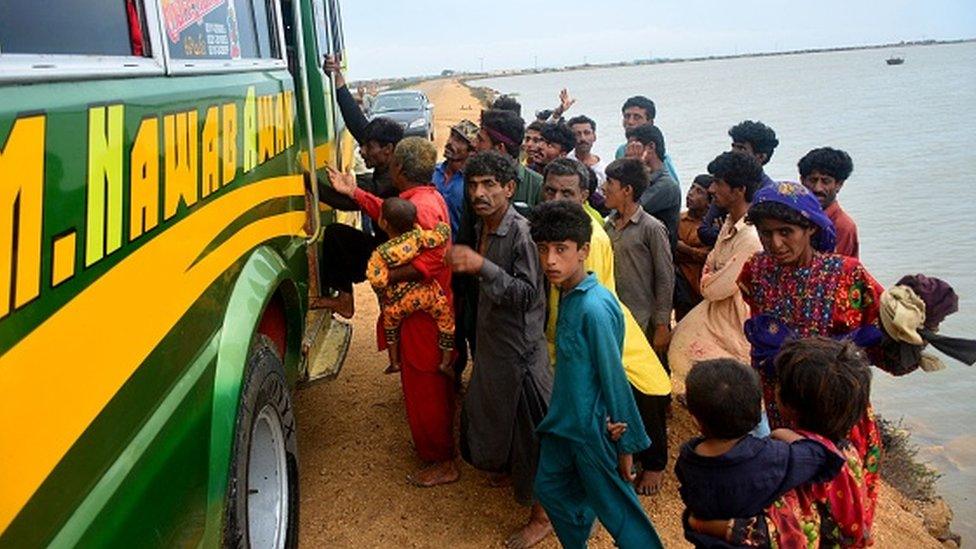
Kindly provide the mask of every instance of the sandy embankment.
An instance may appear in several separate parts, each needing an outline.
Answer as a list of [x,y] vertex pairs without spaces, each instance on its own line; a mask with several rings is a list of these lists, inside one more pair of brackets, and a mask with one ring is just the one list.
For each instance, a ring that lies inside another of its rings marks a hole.
[[[460,482],[427,490],[407,486],[404,477],[418,466],[405,418],[398,377],[381,374],[387,359],[375,348],[376,299],[367,284],[356,287],[357,310],[352,346],[338,380],[306,388],[295,395],[299,430],[302,546],[309,547],[498,547],[509,531],[526,519],[526,510],[515,505],[508,490],[486,487],[483,475],[463,463]],[[684,547],[679,518],[682,508],[672,468],[678,445],[694,434],[688,413],[676,405],[669,440],[671,461],[664,489],[657,497],[641,499],[668,547]],[[937,548],[942,546],[926,533],[920,518],[908,510],[915,507],[889,488],[883,485],[875,526],[877,547]],[[433,100],[438,123],[435,131],[441,151],[449,126],[466,117],[476,122],[481,107],[464,86],[452,80],[424,83],[423,87]],[[590,546],[602,548],[613,547],[610,537],[602,529]],[[559,547],[554,537],[540,547]]]
[[464,119],[469,120],[475,124],[479,124],[482,105],[470,92],[468,87],[456,80],[449,79],[424,82],[414,87],[423,90],[434,105],[435,124],[435,137],[434,142],[440,155],[442,152],[450,132],[450,128]]

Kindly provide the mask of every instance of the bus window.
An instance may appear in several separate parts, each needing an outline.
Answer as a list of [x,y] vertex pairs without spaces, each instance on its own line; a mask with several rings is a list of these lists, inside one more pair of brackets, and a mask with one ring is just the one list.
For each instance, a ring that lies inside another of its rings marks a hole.
[[88,0],[62,0],[54,4],[32,0],[5,0],[0,3],[0,54],[131,56],[149,56],[149,42],[145,27],[142,0],[119,0],[112,2],[92,2]]
[[205,0],[192,2],[188,0],[161,0],[165,37],[170,58],[180,60],[218,60],[257,59],[276,60],[282,58],[282,49],[280,45],[274,0]]
[[242,58],[275,58],[279,57],[274,39],[273,24],[271,23],[273,15],[273,6],[269,6],[265,0],[236,0],[240,13],[248,15],[242,18],[242,22],[253,22],[249,24],[241,24],[241,42]]
[[315,32],[319,58],[332,53],[332,50],[329,43],[328,29],[330,28],[326,11],[324,0],[312,0],[315,23]]
[[331,22],[330,33],[332,41],[332,51],[341,58],[344,54],[344,42],[341,24],[341,14],[339,4],[337,0],[329,0],[331,17]]

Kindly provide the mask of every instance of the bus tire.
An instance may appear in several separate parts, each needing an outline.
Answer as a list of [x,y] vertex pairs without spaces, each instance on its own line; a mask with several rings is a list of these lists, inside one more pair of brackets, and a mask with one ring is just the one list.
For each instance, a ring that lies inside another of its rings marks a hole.
[[232,548],[269,547],[277,549],[298,547],[299,498],[296,427],[290,391],[287,385],[282,363],[268,337],[258,334],[248,356],[237,414],[234,443],[231,458],[223,546]]

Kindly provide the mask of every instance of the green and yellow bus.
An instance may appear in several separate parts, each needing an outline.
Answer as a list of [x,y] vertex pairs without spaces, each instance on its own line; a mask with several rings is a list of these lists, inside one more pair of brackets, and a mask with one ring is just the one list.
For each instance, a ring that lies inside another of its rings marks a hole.
[[[290,396],[298,383],[337,371],[348,344],[348,326],[308,311],[309,296],[318,294],[318,234],[334,213],[319,208],[314,171],[330,164],[344,170],[351,162],[353,145],[337,111],[334,84],[320,69],[322,55],[344,52],[338,0],[5,0],[0,3],[0,547],[73,546],[211,546],[291,547],[297,544],[298,491],[295,422]],[[324,355],[319,361],[309,358],[309,348]]]

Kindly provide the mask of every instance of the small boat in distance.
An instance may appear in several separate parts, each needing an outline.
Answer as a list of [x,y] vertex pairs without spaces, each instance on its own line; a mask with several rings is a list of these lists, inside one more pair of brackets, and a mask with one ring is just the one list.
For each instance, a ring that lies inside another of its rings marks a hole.
[[904,58],[898,57],[891,57],[886,60],[887,65],[900,65],[904,63]]

